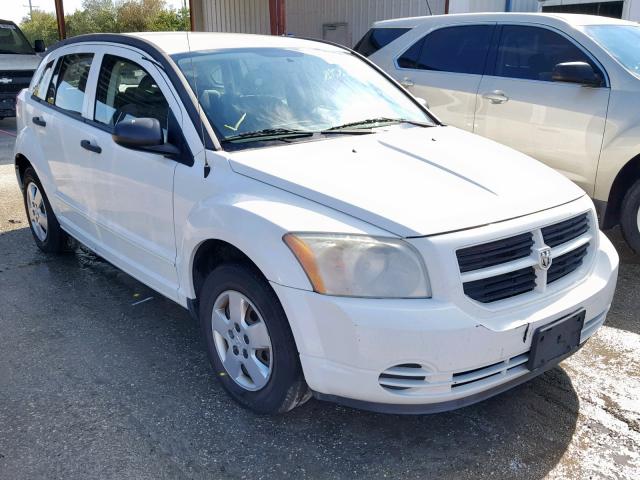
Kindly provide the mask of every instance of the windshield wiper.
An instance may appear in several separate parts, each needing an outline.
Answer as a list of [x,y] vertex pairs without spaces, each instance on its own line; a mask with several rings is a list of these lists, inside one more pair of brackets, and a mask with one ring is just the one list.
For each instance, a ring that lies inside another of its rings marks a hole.
[[309,131],[292,129],[282,128],[269,128],[256,131],[247,132],[231,136],[224,139],[223,142],[231,142],[255,139],[261,139],[268,138],[281,139],[303,137],[313,136],[315,132]]
[[364,119],[362,120],[332,127],[325,130],[325,132],[338,131],[351,128],[352,129],[366,127],[377,124],[406,123],[423,127],[430,127],[434,125],[426,122],[415,121],[407,119],[382,117],[378,117],[376,118]]

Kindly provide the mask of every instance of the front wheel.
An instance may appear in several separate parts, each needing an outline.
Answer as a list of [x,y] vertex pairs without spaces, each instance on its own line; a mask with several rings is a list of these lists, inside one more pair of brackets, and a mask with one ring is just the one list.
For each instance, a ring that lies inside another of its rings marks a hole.
[[625,196],[622,204],[621,221],[622,231],[625,239],[628,244],[635,252],[640,254],[640,179],[631,187]]
[[309,390],[304,379],[295,343],[284,310],[268,282],[254,269],[242,264],[227,264],[219,267],[209,274],[202,288],[200,315],[200,320],[209,358],[219,381],[231,396],[242,405],[258,413],[274,414],[289,411],[309,398]]

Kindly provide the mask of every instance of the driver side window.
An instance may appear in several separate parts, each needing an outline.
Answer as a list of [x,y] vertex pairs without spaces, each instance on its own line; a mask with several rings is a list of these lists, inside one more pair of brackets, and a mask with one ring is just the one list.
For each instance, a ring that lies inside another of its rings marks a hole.
[[495,69],[495,76],[542,81],[552,81],[552,73],[556,64],[567,62],[587,62],[598,72],[597,68],[585,53],[564,37],[547,29],[532,26],[504,25],[502,31]]
[[139,65],[127,59],[111,55],[105,55],[102,63],[97,86],[94,117],[94,121],[112,128],[121,120],[140,118],[157,118],[166,134],[168,122],[169,106],[159,87],[151,75]]

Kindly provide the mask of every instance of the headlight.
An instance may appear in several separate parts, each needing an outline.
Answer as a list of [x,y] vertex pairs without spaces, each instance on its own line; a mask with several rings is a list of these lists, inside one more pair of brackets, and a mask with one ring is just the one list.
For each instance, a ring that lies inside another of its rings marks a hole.
[[428,276],[421,258],[411,245],[401,240],[360,235],[301,233],[289,233],[282,238],[297,258],[316,292],[329,295],[361,297],[390,298],[426,298],[432,296]]

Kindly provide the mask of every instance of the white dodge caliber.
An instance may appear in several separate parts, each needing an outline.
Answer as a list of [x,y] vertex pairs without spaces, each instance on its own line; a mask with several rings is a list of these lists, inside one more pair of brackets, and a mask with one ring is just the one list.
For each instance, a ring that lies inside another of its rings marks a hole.
[[285,412],[313,397],[382,412],[425,413],[461,407],[496,394],[538,375],[576,351],[604,323],[616,285],[618,257],[611,243],[599,232],[593,202],[568,179],[519,152],[441,123],[387,75],[352,51],[315,41],[251,35],[173,33],[130,35],[88,35],[61,42],[44,58],[29,88],[19,94],[15,163],[34,240],[45,253],[65,250],[71,236],[137,279],[186,308],[199,320],[214,374],[233,398],[257,413]]

